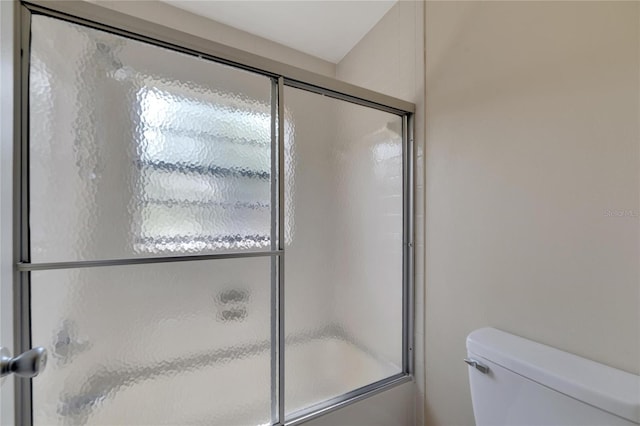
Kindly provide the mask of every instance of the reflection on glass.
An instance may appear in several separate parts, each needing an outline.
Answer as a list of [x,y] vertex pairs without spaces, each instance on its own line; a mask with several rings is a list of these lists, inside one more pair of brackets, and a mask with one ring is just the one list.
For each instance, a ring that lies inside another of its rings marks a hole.
[[[139,236],[134,247],[139,252],[197,252],[221,249],[269,248],[270,170],[270,116],[252,111],[245,115],[223,106],[224,98],[211,103],[176,96],[169,92],[144,88],[138,94],[140,113],[139,139],[145,141],[140,145],[138,193],[144,197],[135,215],[134,224],[140,226],[133,231]],[[211,148],[211,134],[216,135],[215,150]]]
[[196,254],[227,250],[253,250],[270,248],[271,130],[271,82],[269,78],[86,27],[34,14],[32,29],[30,80],[30,189],[32,261],[47,262],[130,257],[134,256]]

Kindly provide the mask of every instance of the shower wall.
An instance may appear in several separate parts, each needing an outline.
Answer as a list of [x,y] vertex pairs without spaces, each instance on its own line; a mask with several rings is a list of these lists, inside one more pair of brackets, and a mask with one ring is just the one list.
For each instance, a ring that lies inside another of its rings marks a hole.
[[402,344],[403,211],[402,138],[402,118],[390,114],[375,113],[346,105],[336,109],[338,134],[335,140],[335,148],[340,156],[335,175],[338,181],[336,186],[340,219],[336,231],[336,245],[341,248],[336,259],[338,292],[335,302],[336,314],[344,328],[346,335],[351,336],[363,347],[380,357],[401,366],[400,351]]
[[304,333],[309,335],[327,333],[335,322],[335,270],[333,255],[335,244],[335,223],[337,211],[334,204],[333,194],[335,185],[333,179],[335,171],[326,167],[332,165],[326,157],[328,144],[332,143],[336,136],[336,114],[329,103],[317,103],[297,102],[288,88],[285,88],[285,215],[285,283],[286,319],[285,326],[288,339]]

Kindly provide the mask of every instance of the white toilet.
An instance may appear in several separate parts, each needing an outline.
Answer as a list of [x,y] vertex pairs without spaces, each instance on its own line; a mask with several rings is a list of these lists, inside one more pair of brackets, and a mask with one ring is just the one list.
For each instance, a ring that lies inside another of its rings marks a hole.
[[569,353],[491,328],[484,328],[472,332],[467,339],[467,346],[470,384],[476,426],[536,426],[549,425],[560,426],[640,426],[640,377]]

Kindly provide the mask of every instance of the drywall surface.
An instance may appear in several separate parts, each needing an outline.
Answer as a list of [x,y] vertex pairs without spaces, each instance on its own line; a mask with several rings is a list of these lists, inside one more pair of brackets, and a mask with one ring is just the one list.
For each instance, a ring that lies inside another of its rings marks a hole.
[[[415,117],[415,172],[416,176],[415,195],[416,214],[415,231],[416,272],[415,277],[415,324],[416,328],[414,349],[416,362],[414,392],[404,395],[415,400],[410,406],[415,407],[415,416],[409,424],[423,424],[422,407],[424,396],[423,344],[424,256],[424,185],[423,152],[424,130],[424,27],[423,23],[424,7],[423,2],[401,1],[396,4],[383,18],[337,65],[336,76],[344,81],[416,103],[417,110]],[[360,403],[363,411],[368,408],[375,411],[374,404],[378,404],[384,394],[377,399]],[[394,403],[394,399],[388,399],[389,409]],[[397,424],[406,425],[399,419]],[[349,308],[357,310],[357,305]]]
[[640,374],[639,223],[640,210],[639,111],[639,4],[632,2],[427,2],[426,7],[426,300],[426,407],[427,425],[474,425],[466,367],[463,363],[466,334],[479,327],[493,326],[629,372]]
[[122,13],[134,16],[178,30],[262,56],[321,74],[333,77],[335,73],[335,65],[329,62],[249,33],[191,13],[162,2],[155,1],[98,0],[93,2]]

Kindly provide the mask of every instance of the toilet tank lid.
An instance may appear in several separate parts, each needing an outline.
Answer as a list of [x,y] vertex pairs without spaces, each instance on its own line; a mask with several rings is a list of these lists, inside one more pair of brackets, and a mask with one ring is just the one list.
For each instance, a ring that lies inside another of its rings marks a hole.
[[483,328],[473,331],[467,338],[467,349],[469,353],[483,358],[536,382],[574,398],[631,421],[640,424],[640,376],[620,370],[517,336],[492,328]]

